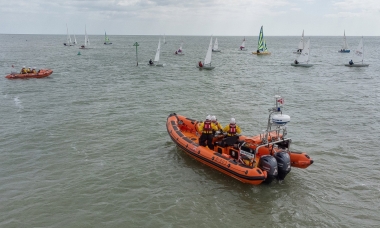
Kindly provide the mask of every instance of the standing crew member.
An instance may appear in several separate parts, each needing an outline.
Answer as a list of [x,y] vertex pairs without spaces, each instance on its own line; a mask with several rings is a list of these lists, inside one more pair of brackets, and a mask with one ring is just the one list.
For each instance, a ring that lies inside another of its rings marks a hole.
[[225,132],[227,132],[227,136],[236,136],[234,135],[239,134],[241,133],[241,129],[240,128],[236,123],[235,119],[233,118],[231,118],[230,122],[231,123],[227,125],[223,130]]
[[206,146],[206,142],[207,140],[207,145],[209,149],[213,150],[214,149],[214,145],[212,143],[213,135],[212,131],[214,130],[217,131],[218,129],[211,121],[211,117],[212,116],[208,115],[203,123],[201,123],[199,129],[202,133],[199,139],[199,144],[202,146]]

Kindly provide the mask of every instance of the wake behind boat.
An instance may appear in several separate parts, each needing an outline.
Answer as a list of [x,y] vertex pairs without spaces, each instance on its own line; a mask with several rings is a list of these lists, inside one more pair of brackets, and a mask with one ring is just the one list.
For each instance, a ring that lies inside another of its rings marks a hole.
[[252,54],[261,55],[269,55],[272,53],[268,52],[265,39],[264,38],[263,31],[263,27],[262,25],[260,31],[259,35],[258,44],[258,48],[256,52],[252,52]]
[[284,180],[287,174],[291,171],[291,167],[306,168],[313,164],[313,160],[304,152],[290,151],[291,139],[286,137],[287,133],[285,125],[290,121],[290,116],[282,114],[282,108],[283,98],[279,96],[275,96],[276,103],[274,108],[270,109],[267,128],[265,132],[254,136],[245,136],[241,135],[227,136],[224,134],[214,134],[212,141],[213,149],[200,145],[199,127],[200,121],[173,113],[168,116],[166,124],[168,134],[176,145],[187,154],[198,161],[212,168],[238,180],[244,183],[256,185],[263,183],[270,183],[277,178],[280,181]]
[[211,37],[209,45],[204,62],[202,64],[201,60],[196,67],[200,69],[202,69],[211,70],[215,68],[214,66],[211,66],[212,49],[212,37]]
[[353,59],[349,61],[349,64],[345,64],[345,66],[350,67],[367,67],[370,65],[368,64],[364,64],[364,52],[363,37],[361,37],[360,41],[358,46],[353,54]]
[[305,45],[303,51],[302,49],[301,53],[294,62],[295,63],[291,63],[291,66],[300,67],[309,67],[313,66],[313,64],[309,64],[310,45],[310,37],[309,39]]

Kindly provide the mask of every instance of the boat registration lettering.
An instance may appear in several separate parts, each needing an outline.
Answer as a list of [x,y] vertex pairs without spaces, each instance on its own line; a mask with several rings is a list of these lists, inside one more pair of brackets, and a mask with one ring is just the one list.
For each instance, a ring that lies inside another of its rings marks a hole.
[[215,161],[221,164],[226,165],[227,163],[228,162],[224,159],[217,157],[216,156]]

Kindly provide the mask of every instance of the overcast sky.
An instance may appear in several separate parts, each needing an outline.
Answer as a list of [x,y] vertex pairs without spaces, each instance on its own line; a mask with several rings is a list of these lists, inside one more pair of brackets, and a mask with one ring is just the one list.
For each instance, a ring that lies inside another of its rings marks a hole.
[[0,33],[5,34],[66,34],[66,22],[71,34],[83,34],[85,24],[88,34],[104,34],[105,29],[111,35],[185,35],[254,36],[258,35],[261,25],[264,25],[264,35],[269,36],[300,36],[304,28],[306,36],[341,36],[345,30],[347,36],[380,36],[380,0],[261,0],[60,0],[0,0]]

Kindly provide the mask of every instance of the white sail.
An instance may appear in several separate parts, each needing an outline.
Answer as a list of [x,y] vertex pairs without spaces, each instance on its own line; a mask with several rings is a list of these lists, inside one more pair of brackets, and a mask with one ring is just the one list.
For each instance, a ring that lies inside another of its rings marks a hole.
[[160,38],[159,41],[158,46],[154,60],[154,62],[158,62],[157,63],[159,62],[160,54]]
[[212,49],[212,37],[211,37],[209,46],[207,52],[204,62],[204,65],[211,65],[211,61]]
[[87,47],[87,43],[88,39],[87,37],[86,26],[85,27],[85,34],[84,47]]
[[72,44],[77,44],[77,41],[74,33],[74,43]]
[[344,30],[343,44],[342,49],[344,50],[348,50],[348,46],[345,35],[345,31]]
[[245,48],[245,37],[244,37],[241,47],[244,48]]
[[309,62],[310,46],[310,38],[304,46],[304,48],[299,56],[298,55],[297,61],[302,64],[303,63],[307,63]]
[[218,50],[218,42],[217,38],[216,38],[213,48],[213,50]]
[[304,29],[301,37],[301,39],[298,45],[298,49],[302,50],[303,48],[304,50]]
[[67,33],[66,46],[71,46],[71,42],[72,43],[70,35],[68,31],[68,27],[66,23],[67,31]]
[[363,64],[364,54],[363,37],[361,37],[360,41],[358,46],[353,54],[353,60],[354,64],[356,63],[360,63]]
[[179,48],[179,50],[183,51],[182,50],[183,46],[183,42],[181,42],[181,44]]

